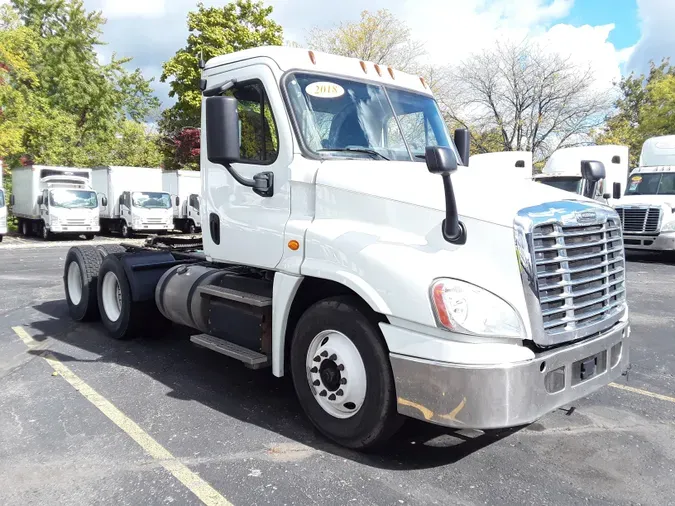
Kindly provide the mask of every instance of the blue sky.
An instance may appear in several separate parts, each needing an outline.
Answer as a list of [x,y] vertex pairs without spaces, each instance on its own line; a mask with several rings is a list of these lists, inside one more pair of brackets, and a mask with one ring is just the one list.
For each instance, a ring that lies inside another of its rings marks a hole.
[[[629,71],[646,72],[650,58],[659,61],[675,52],[675,0],[339,0],[263,0],[274,7],[273,18],[284,27],[285,38],[303,43],[309,28],[334,26],[340,22],[357,20],[362,10],[388,9],[407,24],[413,37],[424,42],[429,62],[440,65],[453,65],[477,51],[488,48],[498,40],[531,38],[545,43],[551,50],[568,55],[582,64],[590,64],[594,69],[598,86],[608,88]],[[141,68],[147,76],[155,77],[156,95],[168,106],[168,84],[158,83],[162,63],[184,44],[187,36],[186,14],[196,8],[197,0],[84,0],[88,9],[100,9],[108,20],[102,38],[109,44],[101,49],[101,56],[105,61],[114,51],[120,56],[134,57],[133,65]],[[205,5],[224,5],[224,0],[202,0]]]

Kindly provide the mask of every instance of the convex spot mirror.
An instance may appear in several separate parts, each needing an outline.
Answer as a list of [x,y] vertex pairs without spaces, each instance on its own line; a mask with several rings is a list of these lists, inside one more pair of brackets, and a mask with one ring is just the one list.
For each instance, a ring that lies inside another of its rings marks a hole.
[[583,179],[593,182],[596,182],[600,180],[605,178],[605,168],[603,163],[599,161],[586,161],[581,161],[581,174]]
[[429,171],[434,174],[450,174],[456,171],[458,167],[457,159],[453,150],[449,147],[433,146],[426,147],[425,153],[426,163]]

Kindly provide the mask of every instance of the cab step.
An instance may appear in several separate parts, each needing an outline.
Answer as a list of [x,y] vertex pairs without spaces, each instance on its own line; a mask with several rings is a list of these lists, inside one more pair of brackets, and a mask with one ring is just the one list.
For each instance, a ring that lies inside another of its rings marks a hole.
[[197,288],[197,292],[201,295],[230,301],[253,307],[260,308],[270,307],[272,304],[272,298],[267,296],[214,285],[205,285]]
[[212,350],[244,363],[245,366],[251,369],[260,369],[271,365],[271,361],[267,355],[251,350],[226,340],[207,334],[191,335],[190,341],[194,343]]

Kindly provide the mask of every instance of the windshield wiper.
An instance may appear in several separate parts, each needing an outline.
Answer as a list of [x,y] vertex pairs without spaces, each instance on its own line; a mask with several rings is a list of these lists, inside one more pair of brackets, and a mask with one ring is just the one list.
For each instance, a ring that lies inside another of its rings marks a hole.
[[319,152],[331,151],[338,152],[358,152],[373,155],[381,159],[386,160],[390,159],[375,150],[366,148],[327,148],[325,149],[318,149]]

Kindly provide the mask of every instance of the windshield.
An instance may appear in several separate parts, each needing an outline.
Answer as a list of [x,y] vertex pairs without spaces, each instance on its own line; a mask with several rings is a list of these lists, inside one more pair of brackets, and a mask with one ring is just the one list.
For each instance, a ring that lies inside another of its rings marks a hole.
[[458,154],[451,140],[437,104],[432,97],[377,84],[370,84],[353,80],[302,73],[293,73],[285,83],[295,118],[304,142],[308,149],[326,158],[339,157],[424,161],[425,146],[450,146],[461,164]]
[[169,193],[155,192],[134,192],[132,195],[132,205],[136,207],[149,208],[168,208],[172,207],[171,199]]
[[574,193],[580,194],[581,190],[581,178],[569,178],[558,177],[554,178],[541,178],[537,180],[544,184],[563,190]]
[[54,189],[50,191],[50,206],[54,207],[69,208],[96,208],[98,205],[96,192],[85,190],[59,189]]
[[660,194],[675,195],[675,173],[641,173],[631,176],[629,182],[625,195],[653,195]]
[[0,191],[0,208],[1,208],[5,207],[5,203],[4,192],[1,188]]

